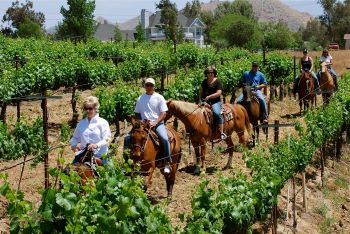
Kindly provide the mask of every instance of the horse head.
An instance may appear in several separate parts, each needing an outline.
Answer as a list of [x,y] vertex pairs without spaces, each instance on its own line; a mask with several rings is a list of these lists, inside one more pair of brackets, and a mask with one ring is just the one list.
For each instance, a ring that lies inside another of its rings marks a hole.
[[131,148],[130,146],[131,153],[131,157],[134,161],[135,162],[141,160],[144,151],[145,145],[147,141],[148,135],[145,129],[150,127],[149,126],[149,122],[143,122],[143,121],[132,118],[131,121],[132,126],[131,135]]
[[167,101],[166,104],[168,108],[168,111],[166,112],[166,116],[164,120],[166,122],[174,115],[173,110],[174,105],[171,99]]
[[252,86],[248,85],[244,85],[243,88],[243,101],[246,102],[251,102],[252,96]]

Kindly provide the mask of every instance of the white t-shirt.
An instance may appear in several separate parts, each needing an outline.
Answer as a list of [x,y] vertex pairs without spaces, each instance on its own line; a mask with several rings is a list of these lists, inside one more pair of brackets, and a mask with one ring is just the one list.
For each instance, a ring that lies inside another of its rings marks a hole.
[[140,114],[142,119],[142,120],[146,120],[155,121],[157,120],[161,112],[165,112],[168,111],[167,105],[165,100],[163,96],[155,92],[151,95],[147,95],[146,93],[140,96],[137,101],[135,109],[135,112]]
[[81,150],[85,148],[88,143],[97,144],[98,148],[94,150],[94,154],[100,158],[103,154],[107,154],[108,150],[108,144],[111,137],[111,133],[109,125],[107,121],[97,114],[89,122],[87,118],[85,118],[79,122],[70,141],[72,149],[76,147],[79,142]]
[[329,55],[326,57],[322,55],[320,58],[321,63],[322,62],[326,62],[326,65],[329,65],[331,62],[332,58],[333,57]]

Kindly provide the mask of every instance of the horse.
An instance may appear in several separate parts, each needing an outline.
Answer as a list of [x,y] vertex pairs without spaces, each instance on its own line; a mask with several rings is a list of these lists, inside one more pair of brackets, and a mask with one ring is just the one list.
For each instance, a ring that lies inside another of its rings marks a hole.
[[299,98],[300,114],[301,115],[302,111],[303,103],[304,105],[304,111],[309,108],[309,102],[311,102],[311,106],[316,105],[315,85],[315,82],[312,76],[311,72],[304,71],[301,76],[299,82],[299,87],[298,94]]
[[323,62],[321,63],[320,80],[320,86],[322,93],[323,101],[324,103],[328,103],[332,94],[335,90],[335,84],[332,76],[328,69],[328,68],[325,62]]
[[[240,104],[247,110],[249,118],[250,123],[253,125],[253,146],[255,146],[255,142],[259,139],[259,120],[261,124],[262,123],[263,123],[264,118],[262,109],[259,101],[257,96],[250,85],[247,85],[243,86],[243,101],[238,103]],[[264,133],[267,134],[267,131]]]
[[[204,173],[206,169],[205,159],[206,151],[206,142],[220,139],[220,132],[212,126],[211,122],[208,119],[208,115],[211,111],[202,106],[198,106],[197,104],[181,101],[169,100],[171,101],[167,101],[168,110],[166,118],[167,121],[172,115],[182,121],[185,126],[187,132],[190,133],[190,139],[195,150],[196,160],[196,167],[194,173],[196,175],[200,174],[200,160],[201,162]],[[242,105],[234,104],[224,104],[223,109],[230,115],[229,119],[225,118],[224,127],[224,131],[228,137],[227,137],[225,141],[228,147],[229,157],[228,161],[224,169],[232,168],[233,144],[234,146],[231,136],[234,130],[239,138],[239,142],[246,148],[251,130],[248,114]]]
[[[167,159],[164,157],[165,153],[160,145],[161,143],[157,141],[158,139],[154,132],[150,129],[148,124],[138,120],[131,119],[132,126],[131,135],[130,156],[134,163],[135,164],[140,164],[140,170],[142,173],[147,172],[144,178],[145,180],[145,189],[151,185],[154,171],[156,167],[160,169],[164,168]],[[165,174],[163,170],[160,170],[166,181],[168,195],[168,199],[172,197],[172,192],[175,181],[175,176],[181,157],[181,139],[179,134],[170,126],[166,126],[167,131],[170,141],[170,149],[172,161],[171,166],[171,170],[170,174]]]
[[84,187],[89,178],[95,178],[99,177],[99,175],[96,168],[98,166],[102,166],[103,164],[101,159],[94,156],[93,152],[88,150],[87,151],[87,146],[85,147],[79,155],[76,156],[76,158],[73,163],[67,166],[64,170],[64,174],[69,174],[71,170],[76,171],[81,178],[81,183]]

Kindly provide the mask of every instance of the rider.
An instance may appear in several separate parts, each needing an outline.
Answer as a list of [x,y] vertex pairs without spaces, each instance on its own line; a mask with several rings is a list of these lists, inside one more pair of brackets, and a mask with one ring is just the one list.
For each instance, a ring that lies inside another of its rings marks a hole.
[[[138,118],[144,121],[150,121],[150,127],[155,129],[155,131],[158,136],[162,146],[163,146],[163,151],[166,155],[167,162],[164,168],[164,173],[169,174],[171,171],[170,163],[172,162],[170,148],[170,143],[168,137],[166,128],[164,122],[165,117],[168,110],[165,100],[163,96],[155,92],[155,80],[152,78],[147,78],[145,81],[145,87],[146,93],[142,94],[138,99],[134,110]],[[131,138],[130,132],[124,139],[124,148],[127,149],[130,144]]]
[[[83,103],[84,111],[86,111],[87,117],[81,120],[78,124],[70,141],[71,148],[75,154],[77,156],[83,149],[87,147],[88,150],[93,152],[96,157],[100,158],[108,153],[108,145],[110,141],[111,137],[111,133],[109,125],[107,121],[98,115],[99,104],[98,97],[90,96],[85,99]],[[107,164],[107,159],[102,159],[103,164]],[[72,163],[77,163],[78,161],[77,157],[76,157]]]
[[227,138],[227,136],[224,132],[224,128],[223,124],[224,122],[223,118],[221,114],[222,103],[221,102],[221,96],[223,87],[220,81],[217,77],[217,71],[215,67],[213,66],[209,66],[205,69],[204,73],[207,78],[202,81],[199,96],[199,101],[203,100],[206,102],[211,105],[214,117],[215,120],[218,125],[219,129],[221,133],[221,139],[223,140]]
[[[326,63],[326,65],[334,80],[335,88],[338,89],[337,76],[336,72],[335,71],[331,66],[333,64],[332,59],[332,57],[329,53],[327,49],[324,49],[320,58],[320,64],[324,62]],[[317,76],[320,80],[321,74],[321,70],[319,70]]]
[[[267,123],[268,118],[268,114],[267,105],[264,98],[262,92],[261,94],[261,89],[265,88],[267,84],[267,82],[265,76],[262,72],[259,71],[259,66],[258,62],[254,61],[253,63],[252,61],[252,68],[250,71],[246,71],[243,75],[241,79],[241,83],[242,87],[246,85],[252,86],[256,91],[256,93],[264,113],[263,120],[264,123]],[[237,102],[243,102],[243,94],[238,97]]]
[[[303,57],[300,59],[299,64],[299,68],[301,68],[301,72],[310,72],[315,82],[315,89],[316,93],[319,93],[320,89],[319,82],[314,72],[313,71],[313,62],[312,58],[308,56],[308,51],[309,50],[305,49],[303,51]],[[293,92],[295,95],[298,91],[299,82],[301,75],[298,75],[294,81]]]

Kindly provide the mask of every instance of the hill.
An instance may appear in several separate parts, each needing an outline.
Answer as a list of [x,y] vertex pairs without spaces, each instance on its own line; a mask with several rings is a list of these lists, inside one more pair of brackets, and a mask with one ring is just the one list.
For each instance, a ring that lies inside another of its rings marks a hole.
[[[255,14],[260,22],[276,22],[281,21],[286,22],[292,31],[297,31],[301,26],[305,26],[307,22],[312,16],[309,14],[300,12],[286,5],[279,0],[247,0],[252,4]],[[208,3],[202,3],[202,10],[209,11],[214,11],[218,5],[222,1],[216,0],[212,0]]]

